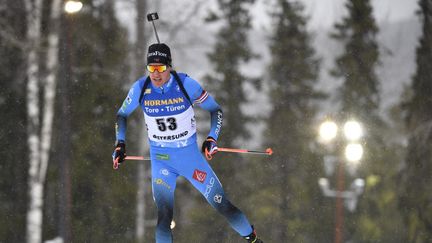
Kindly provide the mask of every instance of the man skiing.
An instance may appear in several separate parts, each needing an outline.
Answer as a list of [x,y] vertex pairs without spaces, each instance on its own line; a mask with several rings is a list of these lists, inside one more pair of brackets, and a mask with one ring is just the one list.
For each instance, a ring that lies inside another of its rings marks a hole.
[[127,118],[139,105],[143,109],[149,139],[150,149],[153,197],[158,211],[158,219],[155,238],[157,243],[171,243],[173,240],[170,226],[173,216],[174,194],[177,176],[184,176],[204,196],[208,203],[227,219],[231,227],[249,242],[258,243],[263,243],[257,236],[253,227],[242,212],[229,201],[218,178],[199,150],[197,145],[196,124],[193,108],[196,104],[209,112],[211,117],[211,127],[207,138],[202,145],[201,150],[209,160],[218,151],[217,142],[222,127],[223,114],[219,104],[200,85],[197,81],[182,73],[177,73],[172,69],[170,48],[163,43],[149,45],[147,59],[147,68],[149,76],[138,79],[133,85],[117,114],[116,133],[116,143],[113,155],[113,166],[115,170],[124,161],[126,154],[125,141]]

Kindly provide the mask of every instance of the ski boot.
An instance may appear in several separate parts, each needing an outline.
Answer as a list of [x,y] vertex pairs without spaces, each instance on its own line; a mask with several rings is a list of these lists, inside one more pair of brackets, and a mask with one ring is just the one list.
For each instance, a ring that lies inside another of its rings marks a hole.
[[252,233],[247,236],[242,237],[247,240],[248,243],[263,243],[263,241],[258,238],[255,230],[253,226],[252,227],[252,231],[253,229]]

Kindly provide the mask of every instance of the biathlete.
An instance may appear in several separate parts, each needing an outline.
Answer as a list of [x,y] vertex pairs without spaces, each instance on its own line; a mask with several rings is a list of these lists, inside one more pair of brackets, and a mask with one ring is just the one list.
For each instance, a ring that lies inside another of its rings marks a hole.
[[174,194],[177,176],[183,176],[204,196],[208,203],[227,219],[231,227],[249,242],[262,243],[251,224],[243,213],[229,201],[218,178],[206,160],[200,152],[197,145],[196,124],[193,108],[195,104],[210,112],[211,118],[211,128],[207,138],[202,145],[201,151],[209,158],[218,151],[217,140],[220,134],[223,118],[222,110],[216,101],[195,80],[183,73],[177,73],[173,70],[170,49],[166,44],[161,43],[149,45],[147,59],[147,68],[149,76],[138,79],[133,85],[117,114],[116,133],[116,145],[112,156],[114,169],[118,168],[119,164],[124,161],[126,154],[125,136],[127,125],[127,117],[139,106],[143,109],[147,129],[150,148],[152,183],[152,193],[158,212],[158,218],[155,236],[157,243],[172,243],[173,239],[170,226],[173,216]]

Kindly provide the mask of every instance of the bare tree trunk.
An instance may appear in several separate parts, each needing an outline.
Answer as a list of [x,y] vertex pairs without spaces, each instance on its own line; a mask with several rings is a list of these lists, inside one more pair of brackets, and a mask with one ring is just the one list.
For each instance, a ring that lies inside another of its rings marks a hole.
[[55,0],[52,2],[51,17],[52,29],[50,30],[47,60],[48,74],[44,89],[44,107],[42,117],[42,125],[40,122],[39,79],[38,52],[40,44],[41,34],[40,29],[42,14],[42,0],[35,0],[34,2],[26,1],[26,10],[29,16],[27,20],[27,36],[29,45],[27,63],[27,73],[28,78],[27,89],[28,137],[28,144],[30,152],[29,161],[29,206],[27,214],[27,218],[26,235],[28,243],[37,243],[42,242],[43,198],[44,190],[44,185],[49,158],[49,153],[51,145],[52,126],[54,111],[55,87],[56,68],[58,49],[58,44],[57,21],[60,11],[60,7],[61,0]]
[[58,46],[59,40],[59,21],[61,9],[61,4],[62,0],[53,0],[51,8],[51,27],[48,39],[47,66],[48,74],[44,86],[44,109],[42,126],[41,131],[41,177],[45,179],[48,165],[50,148],[51,148],[53,122],[55,97],[56,93],[57,75],[57,68],[59,48]]
[[60,0],[55,0],[52,2],[51,17],[52,28],[49,35],[48,46],[47,65],[49,74],[48,74],[44,89],[44,107],[42,117],[42,124],[40,124],[39,78],[39,57],[38,53],[40,45],[41,34],[42,0],[35,0],[34,2],[26,1],[26,12],[28,13],[27,26],[27,36],[29,45],[27,63],[27,74],[28,78],[27,89],[28,137],[28,142],[30,153],[29,160],[29,208],[27,214],[27,227],[26,231],[27,242],[32,243],[37,243],[42,242],[43,198],[44,190],[44,185],[49,158],[49,153],[51,145],[52,126],[54,113],[55,85],[56,70],[55,66],[57,62],[58,46],[57,20],[60,12]]
[[39,132],[40,121],[39,116],[40,112],[39,105],[39,90],[38,75],[39,71],[38,60],[38,51],[40,43],[41,10],[42,4],[42,0],[35,0],[34,2],[26,1],[27,23],[27,39],[28,43],[27,70],[27,113],[28,123],[27,127],[29,152],[29,175],[28,179],[29,187],[29,207],[27,213],[26,238],[28,243],[37,243],[41,242],[42,232],[42,217],[43,195],[43,178],[40,177],[40,139]]
[[[146,39],[144,34],[145,30],[146,13],[147,9],[147,4],[146,0],[136,0],[136,7],[137,11],[136,26],[137,35],[135,49],[135,69],[134,71],[135,77],[141,76],[145,69],[145,55]],[[149,166],[144,163],[138,163],[137,178],[138,189],[137,194],[137,200],[136,233],[136,238],[137,242],[142,243],[144,242],[145,232],[145,208],[146,210],[145,203],[148,193],[146,189],[146,171],[148,171]],[[142,125],[140,134],[139,138],[140,148],[140,154],[144,155],[148,149],[146,134],[146,130],[145,125]]]

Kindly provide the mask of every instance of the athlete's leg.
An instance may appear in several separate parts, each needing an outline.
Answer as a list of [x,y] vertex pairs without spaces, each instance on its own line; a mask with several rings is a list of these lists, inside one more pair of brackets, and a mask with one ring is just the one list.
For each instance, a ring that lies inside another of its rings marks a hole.
[[199,168],[202,170],[196,170],[194,174],[206,172],[206,180],[202,184],[194,178],[188,178],[195,188],[199,190],[206,199],[208,203],[227,219],[233,229],[238,232],[242,236],[249,235],[252,231],[251,225],[244,214],[235,206],[230,202],[225,193],[219,180],[209,165],[207,168],[203,167]]
[[173,241],[172,236],[170,225],[173,217],[174,195],[175,188],[176,184],[176,179],[178,174],[164,163],[152,160],[152,185],[153,197],[155,201],[157,208],[158,214],[158,218],[156,230],[156,243],[170,243]]
[[184,165],[181,171],[179,170],[180,174],[188,179],[192,183],[195,188],[201,192],[208,202],[213,207],[228,220],[232,228],[242,236],[246,236],[252,233],[253,230],[245,215],[236,207],[230,202],[226,195],[218,178],[208,163],[201,154],[196,146],[189,146],[188,156],[185,156]]

